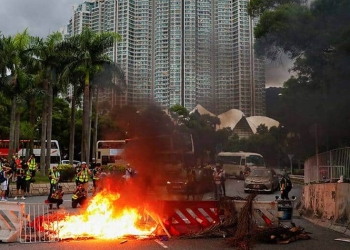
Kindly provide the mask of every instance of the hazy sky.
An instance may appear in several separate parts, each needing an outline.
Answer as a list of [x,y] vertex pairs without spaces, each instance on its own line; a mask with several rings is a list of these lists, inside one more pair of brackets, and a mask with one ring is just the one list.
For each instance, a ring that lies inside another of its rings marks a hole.
[[[27,27],[30,34],[36,36],[45,37],[52,32],[56,31],[67,24],[69,19],[72,15],[72,5],[82,3],[84,0],[0,0],[0,31],[6,36],[15,34],[18,32],[23,32]],[[267,72],[266,85],[268,87],[275,86],[280,87],[285,80],[289,78],[288,68],[291,67],[287,60],[283,65],[269,64],[267,65],[266,74]]]

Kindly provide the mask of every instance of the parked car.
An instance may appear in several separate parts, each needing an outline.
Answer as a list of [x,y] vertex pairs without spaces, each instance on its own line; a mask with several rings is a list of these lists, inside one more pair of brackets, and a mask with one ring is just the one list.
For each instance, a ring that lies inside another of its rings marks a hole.
[[[200,169],[195,169],[195,193],[202,193],[211,191],[214,189],[213,180],[213,169],[202,168]],[[171,193],[185,193],[187,188],[187,172],[188,171],[184,170],[178,174],[174,177],[172,177],[168,180],[166,184],[167,188],[167,191]]]
[[[73,160],[73,167],[77,167],[76,166],[81,164],[81,162],[77,160]],[[64,165],[69,164],[70,164],[69,161],[70,160],[61,160],[61,164],[66,164]]]
[[245,192],[254,191],[260,191],[273,193],[275,191],[279,189],[279,179],[277,174],[273,169],[269,169],[267,168],[265,169],[254,169],[250,172],[249,176],[246,177],[244,184],[244,190]]

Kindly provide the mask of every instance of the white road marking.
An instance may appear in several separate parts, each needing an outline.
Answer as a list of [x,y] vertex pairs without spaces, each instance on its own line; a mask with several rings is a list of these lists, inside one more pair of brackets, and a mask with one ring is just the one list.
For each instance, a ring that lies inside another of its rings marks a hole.
[[168,246],[167,246],[162,242],[158,240],[153,240],[156,242],[164,248],[168,248]]

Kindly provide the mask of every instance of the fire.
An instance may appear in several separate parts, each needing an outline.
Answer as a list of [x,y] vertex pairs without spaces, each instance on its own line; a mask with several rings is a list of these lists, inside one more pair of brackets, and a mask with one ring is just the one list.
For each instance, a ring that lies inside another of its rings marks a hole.
[[70,215],[54,224],[58,227],[55,231],[58,233],[58,237],[62,239],[84,237],[91,237],[101,239],[114,239],[129,235],[140,236],[146,236],[151,234],[155,229],[155,225],[150,226],[150,225],[139,223],[142,217],[137,208],[122,208],[121,211],[117,211],[117,201],[121,195],[104,192],[102,192],[93,197],[84,213],[79,215]]

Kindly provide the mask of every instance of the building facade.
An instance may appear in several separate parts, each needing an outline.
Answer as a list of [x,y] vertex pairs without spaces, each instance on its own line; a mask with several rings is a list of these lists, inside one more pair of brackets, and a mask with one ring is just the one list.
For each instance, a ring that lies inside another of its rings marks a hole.
[[191,111],[198,103],[214,113],[221,113],[233,108],[238,109],[248,116],[259,115],[265,115],[265,75],[264,62],[255,56],[253,46],[254,42],[253,28],[257,20],[251,19],[247,13],[247,4],[249,0],[103,0],[90,0],[73,7],[73,15],[68,24],[65,35],[70,36],[79,33],[84,25],[88,25],[95,31],[115,31],[124,38],[107,52],[121,66],[125,73],[127,88],[126,93],[120,94],[105,90],[105,98],[114,96],[115,103],[121,105],[126,103],[140,107],[154,102],[164,108],[179,104]]

